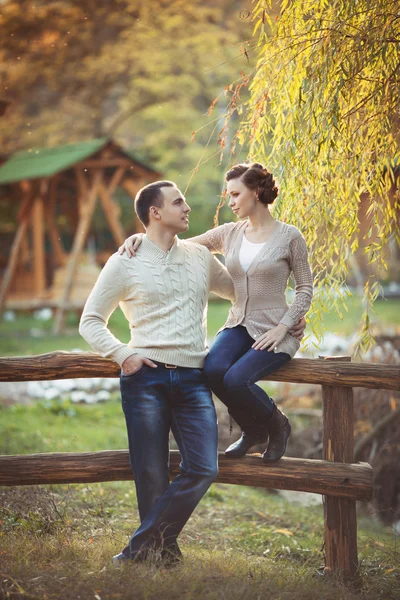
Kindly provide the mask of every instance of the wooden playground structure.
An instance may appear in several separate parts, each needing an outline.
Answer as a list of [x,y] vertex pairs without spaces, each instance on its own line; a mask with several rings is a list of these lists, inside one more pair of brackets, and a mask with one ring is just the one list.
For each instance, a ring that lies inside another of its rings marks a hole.
[[[65,311],[69,309],[81,309],[100,271],[100,266],[92,259],[81,260],[98,199],[115,243],[118,247],[127,236],[120,218],[120,208],[115,199],[116,189],[121,188],[133,199],[140,187],[160,178],[160,173],[141,163],[128,151],[124,150],[112,140],[102,138],[85,142],[58,147],[18,153],[10,157],[0,167],[0,186],[4,186],[0,202],[18,205],[15,233],[0,286],[0,314],[4,308],[30,310],[47,306],[56,309],[55,334],[61,330]],[[71,249],[64,249],[57,219],[61,215],[67,217],[73,225],[74,236]],[[46,268],[46,256],[50,251],[53,266],[50,285]],[[135,230],[142,231],[140,222],[136,219]],[[50,250],[46,251],[46,237]]]

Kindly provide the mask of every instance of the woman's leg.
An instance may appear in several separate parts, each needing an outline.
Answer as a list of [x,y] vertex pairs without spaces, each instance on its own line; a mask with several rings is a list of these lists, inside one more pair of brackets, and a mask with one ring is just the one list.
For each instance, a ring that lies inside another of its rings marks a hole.
[[227,406],[229,413],[243,431],[248,431],[258,427],[256,419],[250,410],[246,407],[241,408],[231,406],[231,399],[223,384],[224,378],[229,369],[250,349],[254,341],[243,326],[235,326],[237,327],[224,329],[218,334],[213,343],[204,365],[204,371],[208,384],[216,396]]
[[290,360],[291,357],[285,353],[276,353],[265,350],[255,350],[251,348],[234,363],[226,373],[223,382],[225,394],[229,396],[231,406],[241,408],[244,406],[254,414],[258,420],[265,422],[271,417],[274,410],[275,405],[273,401],[263,389],[255,383],[269,374],[276,371]]
[[[225,392],[230,398],[230,404],[234,410],[242,410],[244,406],[255,415],[258,422],[267,428],[269,435],[269,447],[262,457],[266,461],[277,460],[284,454],[288,437],[291,431],[290,425],[285,415],[278,409],[273,401],[264,390],[255,383],[267,375],[277,370],[289,361],[291,357],[285,353],[276,353],[265,350],[255,350],[251,347],[240,359],[235,362],[227,372],[223,381]],[[236,457],[236,450],[233,449]]]

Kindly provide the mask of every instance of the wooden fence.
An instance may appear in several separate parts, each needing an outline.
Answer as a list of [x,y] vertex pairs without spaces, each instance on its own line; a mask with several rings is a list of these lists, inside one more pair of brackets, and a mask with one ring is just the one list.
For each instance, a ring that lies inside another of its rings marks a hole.
[[[266,379],[273,381],[319,384],[322,388],[323,412],[323,446],[324,460],[285,458],[266,466],[257,456],[248,456],[243,459],[229,459],[220,454],[218,482],[319,493],[324,496],[325,538],[325,554],[326,570],[340,572],[345,578],[354,575],[358,567],[356,500],[371,500],[373,492],[372,469],[367,463],[354,463],[353,387],[395,390],[400,389],[400,368],[394,365],[351,363],[349,357],[328,357],[317,359],[294,359],[286,366]],[[52,453],[0,457],[0,485],[9,486],[58,483],[78,483],[133,479],[127,450],[79,453]],[[13,382],[95,377],[119,377],[119,367],[112,361],[91,353],[55,352],[38,356],[0,358],[0,381]],[[171,452],[171,476],[178,472],[180,457],[178,452]]]

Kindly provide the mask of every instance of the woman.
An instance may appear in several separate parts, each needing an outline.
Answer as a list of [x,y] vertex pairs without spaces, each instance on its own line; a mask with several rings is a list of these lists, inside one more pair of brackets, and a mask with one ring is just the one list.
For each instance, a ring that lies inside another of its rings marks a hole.
[[[242,429],[242,437],[224,452],[229,457],[242,457],[253,445],[269,442],[262,459],[266,462],[279,459],[284,454],[291,427],[287,418],[265,391],[254,383],[285,365],[294,356],[301,344],[292,333],[292,329],[307,312],[311,304],[313,281],[304,238],[295,227],[273,219],[268,208],[279,194],[273,176],[260,163],[244,164],[233,166],[225,175],[230,208],[240,220],[219,226],[191,240],[207,247],[211,252],[224,254],[226,266],[234,283],[236,299],[229,312],[227,321],[216,337],[204,366],[206,376],[212,390],[228,408],[229,413]],[[295,279],[295,296],[291,305],[287,306],[285,294],[289,276],[292,271]],[[139,245],[140,235],[128,238],[125,248],[131,255]],[[124,252],[124,246],[118,251]]]

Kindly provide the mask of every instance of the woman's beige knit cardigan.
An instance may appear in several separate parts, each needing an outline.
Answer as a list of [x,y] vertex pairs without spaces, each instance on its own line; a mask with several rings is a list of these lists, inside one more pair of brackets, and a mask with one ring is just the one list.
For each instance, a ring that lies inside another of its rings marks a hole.
[[[248,224],[247,220],[223,225],[190,239],[207,247],[211,252],[225,255],[225,264],[234,283],[236,300],[229,311],[228,318],[223,328],[231,328],[240,324],[246,327],[251,337],[255,339],[279,323],[292,327],[306,314],[310,306],[313,292],[313,278],[309,264],[306,244],[303,236],[297,228],[279,221],[263,247],[254,259],[247,272],[243,271],[239,259],[239,253],[244,233]],[[287,352],[292,358],[301,344],[288,332],[274,352]],[[295,282],[295,298],[289,307],[286,301],[286,292],[289,276],[292,271]]]

